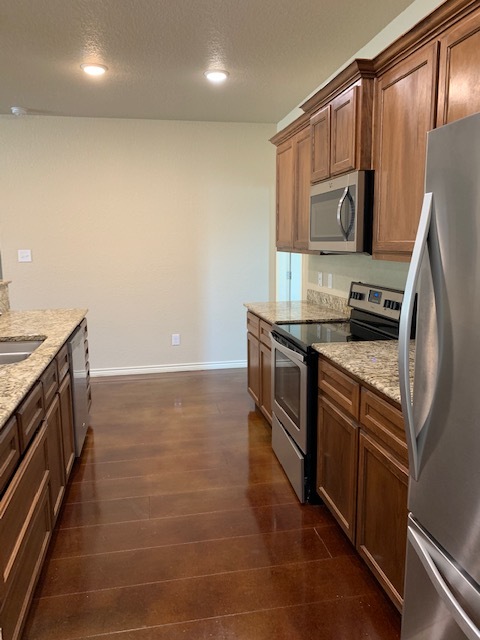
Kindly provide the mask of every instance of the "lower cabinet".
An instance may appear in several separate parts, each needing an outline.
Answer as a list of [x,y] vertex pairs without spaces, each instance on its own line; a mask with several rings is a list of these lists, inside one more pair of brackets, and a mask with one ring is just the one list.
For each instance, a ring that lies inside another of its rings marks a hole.
[[354,542],[355,532],[357,473],[358,427],[354,420],[346,415],[325,398],[321,397],[318,403],[317,465],[317,489],[320,496],[334,514],[338,522],[350,540]]
[[260,370],[260,344],[258,339],[253,333],[247,332],[247,379],[248,391],[257,406],[260,404],[260,387],[261,383]]
[[270,338],[271,324],[261,319],[255,314],[249,311],[247,314],[247,363],[248,391],[256,404],[271,425],[272,419],[272,399],[271,376],[271,353]]
[[2,640],[15,640],[19,638],[36,582],[38,578],[51,534],[52,528],[49,479],[48,424],[44,422],[0,501],[0,537],[2,544],[0,548],[1,592],[0,628],[2,632]]
[[261,381],[260,386],[261,390],[260,395],[260,409],[270,423],[271,425],[272,417],[272,378],[271,355],[271,348],[262,342],[260,342],[259,347],[260,358],[259,361]]
[[359,441],[357,525],[356,547],[360,554],[372,570],[398,609],[401,609],[403,602],[402,596],[403,592],[407,528],[407,506],[408,473],[405,467],[390,453],[370,436],[361,431]]
[[62,424],[58,394],[57,394],[47,410],[45,420],[48,426],[48,449],[50,477],[50,495],[52,514],[52,522],[55,523],[58,516],[65,492],[65,475],[63,455],[62,428]]
[[20,459],[20,445],[17,419],[13,416],[0,433],[0,495],[8,483]]
[[25,535],[25,541],[19,556],[19,569],[12,582],[8,598],[2,611],[1,618],[2,640],[16,640],[20,638],[22,629],[42,566],[50,539],[52,530],[50,518],[50,507],[48,486],[45,486],[39,496],[38,502],[32,515],[31,521]]
[[339,368],[320,358],[319,363],[319,389],[317,435],[317,491],[397,608],[402,611],[407,525],[408,457],[402,414],[399,408]]
[[64,469],[65,475],[65,480],[67,481],[71,472],[75,458],[75,449],[73,419],[73,412],[71,379],[68,372],[58,388],[58,394],[60,406],[61,424]]

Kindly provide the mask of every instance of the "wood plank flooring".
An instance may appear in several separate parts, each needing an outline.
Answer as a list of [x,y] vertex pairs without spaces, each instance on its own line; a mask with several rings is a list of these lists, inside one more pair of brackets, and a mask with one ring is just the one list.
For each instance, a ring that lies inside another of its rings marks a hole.
[[23,636],[24,640],[345,640],[350,639],[399,640],[400,617],[324,506],[300,506],[271,450],[269,425],[256,410],[246,391],[246,370],[214,371],[93,380],[92,424],[81,460],[77,462]]

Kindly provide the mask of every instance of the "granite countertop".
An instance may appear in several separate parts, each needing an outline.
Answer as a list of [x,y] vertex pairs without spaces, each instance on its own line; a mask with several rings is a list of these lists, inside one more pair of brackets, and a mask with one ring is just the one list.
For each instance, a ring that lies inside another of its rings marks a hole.
[[45,340],[25,361],[13,364],[0,365],[0,430],[36,381],[41,375],[74,330],[80,323],[87,313],[87,309],[58,309],[56,310],[6,311],[0,317],[0,340]]
[[289,302],[269,302],[245,303],[244,306],[250,311],[266,321],[273,324],[300,323],[326,322],[332,322],[347,321],[349,316],[341,311],[337,310],[311,302],[303,301],[293,301]]
[[[312,345],[318,352],[368,384],[382,392],[397,403],[401,403],[399,384],[398,359],[398,343],[395,339],[388,341],[374,341],[320,344],[319,343]],[[413,388],[414,341],[412,341],[410,351],[410,375],[411,388]]]

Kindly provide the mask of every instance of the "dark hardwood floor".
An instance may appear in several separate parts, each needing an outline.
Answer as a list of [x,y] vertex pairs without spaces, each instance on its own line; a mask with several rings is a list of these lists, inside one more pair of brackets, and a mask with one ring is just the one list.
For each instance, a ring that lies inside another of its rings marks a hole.
[[300,506],[270,448],[271,430],[246,393],[246,370],[222,370],[115,379],[98,379],[93,382],[92,424],[82,457],[76,465],[23,636],[25,640],[86,640],[290,640],[399,639],[400,618],[324,506]]

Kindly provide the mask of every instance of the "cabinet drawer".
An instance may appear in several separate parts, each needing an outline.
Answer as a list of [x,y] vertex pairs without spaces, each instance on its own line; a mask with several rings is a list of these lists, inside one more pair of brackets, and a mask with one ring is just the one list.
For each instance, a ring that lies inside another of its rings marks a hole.
[[271,329],[272,325],[264,320],[260,320],[259,327],[259,333],[260,341],[266,345],[266,346],[271,347]]
[[365,430],[373,435],[380,440],[405,463],[408,463],[408,453],[402,412],[392,405],[372,392],[362,388],[361,398],[360,421]]
[[350,415],[358,419],[359,411],[360,385],[350,377],[320,358],[318,368],[318,386],[321,391],[332,399]]
[[44,400],[44,404],[45,408],[48,408],[56,393],[58,389],[58,374],[56,362],[54,359],[50,364],[42,375],[41,380],[43,387]]
[[0,494],[2,493],[9,481],[17,465],[20,458],[20,447],[17,421],[15,417],[10,420],[0,432]]
[[7,591],[16,571],[20,553],[37,503],[40,499],[44,486],[48,485],[49,476],[48,465],[47,438],[47,427],[45,424],[36,437],[32,445],[20,465],[0,503],[0,538],[2,542],[0,552],[0,578],[6,586]]
[[247,312],[247,331],[251,333],[256,337],[259,338],[260,326],[260,318],[251,312]]
[[44,409],[43,398],[42,383],[40,380],[32,389],[25,400],[17,411],[17,417],[19,429],[19,433],[21,452],[25,451],[28,445],[39,426],[44,416]]
[[69,370],[69,363],[68,348],[65,344],[60,350],[56,357],[57,370],[58,378],[58,384],[62,381],[67,374]]
[[20,638],[23,625],[25,621],[29,606],[46,552],[51,534],[50,509],[49,502],[48,483],[44,483],[30,521],[26,527],[26,532],[19,553],[18,571],[14,575],[0,614],[0,626],[3,640],[16,640]]

